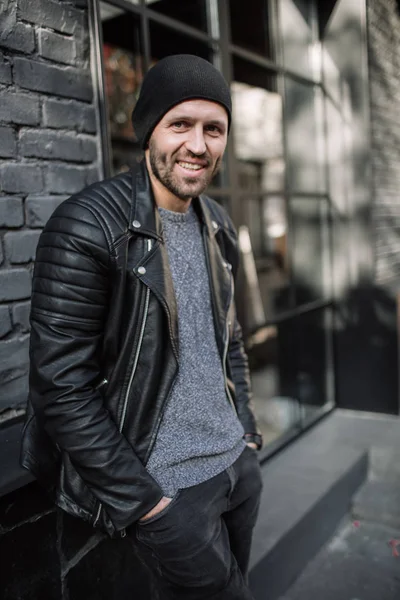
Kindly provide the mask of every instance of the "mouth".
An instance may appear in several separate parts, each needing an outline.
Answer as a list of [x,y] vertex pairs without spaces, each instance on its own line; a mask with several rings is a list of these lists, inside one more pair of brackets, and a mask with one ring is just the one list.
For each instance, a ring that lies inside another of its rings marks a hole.
[[203,163],[183,161],[177,161],[178,166],[185,174],[187,176],[195,177],[203,173],[207,167],[207,163]]

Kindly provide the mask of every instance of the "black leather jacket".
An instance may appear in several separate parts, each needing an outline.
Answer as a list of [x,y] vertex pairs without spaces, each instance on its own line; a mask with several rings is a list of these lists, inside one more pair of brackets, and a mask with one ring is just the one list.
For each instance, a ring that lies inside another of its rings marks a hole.
[[[31,360],[29,401],[20,462],[52,490],[57,504],[71,514],[81,517],[112,535],[119,533],[154,507],[164,494],[145,468],[179,364],[179,346],[177,309],[159,214],[155,207],[146,167],[144,162],[132,171],[95,184],[62,203],[53,214],[41,235],[37,251],[33,283],[30,354]],[[203,196],[193,201],[200,219],[212,294],[213,313],[218,347],[226,374],[227,395],[233,404],[246,433],[257,433],[254,417],[249,404],[249,381],[247,361],[234,309],[233,280],[238,264],[237,238],[227,213],[213,200]]]

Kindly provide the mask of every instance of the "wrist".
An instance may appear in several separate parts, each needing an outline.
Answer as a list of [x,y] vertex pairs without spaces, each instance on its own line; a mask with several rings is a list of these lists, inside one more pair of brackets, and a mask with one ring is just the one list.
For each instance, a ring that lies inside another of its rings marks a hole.
[[258,433],[245,433],[243,437],[244,441],[248,444],[255,444],[257,450],[261,450],[263,443],[262,435]]

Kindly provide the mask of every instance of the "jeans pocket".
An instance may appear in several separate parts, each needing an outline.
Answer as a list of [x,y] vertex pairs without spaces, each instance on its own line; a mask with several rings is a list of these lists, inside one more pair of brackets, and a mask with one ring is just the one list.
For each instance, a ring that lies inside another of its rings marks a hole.
[[171,509],[176,503],[181,493],[181,490],[178,490],[172,498],[170,503],[158,513],[147,519],[136,522],[141,527],[145,527],[149,524],[153,523],[159,520],[165,516]]

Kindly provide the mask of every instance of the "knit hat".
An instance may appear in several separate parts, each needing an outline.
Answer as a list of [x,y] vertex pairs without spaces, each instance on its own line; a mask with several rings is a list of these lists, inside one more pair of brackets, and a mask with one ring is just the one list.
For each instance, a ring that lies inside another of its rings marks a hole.
[[222,75],[211,63],[197,56],[184,54],[167,56],[149,70],[143,80],[141,91],[132,115],[132,121],[137,140],[144,149],[156,125],[169,110],[181,102],[192,99],[204,99],[221,104],[226,110],[228,114],[228,127],[230,126],[232,105],[229,87]]

